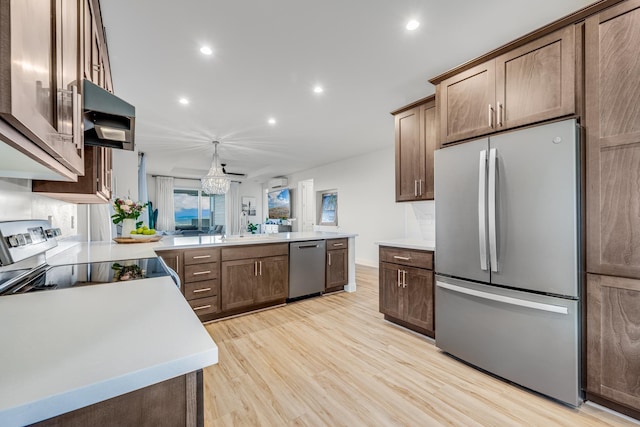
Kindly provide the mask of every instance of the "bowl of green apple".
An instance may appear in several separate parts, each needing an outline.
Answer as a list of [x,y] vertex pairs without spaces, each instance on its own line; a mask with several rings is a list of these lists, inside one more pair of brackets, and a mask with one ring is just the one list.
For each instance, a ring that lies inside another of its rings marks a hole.
[[156,235],[156,231],[157,230],[148,228],[146,225],[131,231],[131,234],[128,236],[135,239],[142,239],[154,237]]

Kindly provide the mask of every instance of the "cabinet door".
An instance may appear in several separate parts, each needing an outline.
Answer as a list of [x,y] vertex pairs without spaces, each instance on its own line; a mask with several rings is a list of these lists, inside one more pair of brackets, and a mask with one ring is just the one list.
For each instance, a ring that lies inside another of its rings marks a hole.
[[396,201],[410,201],[419,199],[419,181],[424,181],[424,159],[425,155],[424,150],[424,145],[420,139],[421,134],[420,129],[420,108],[417,107],[410,110],[400,113],[395,116],[395,159],[396,181]]
[[640,186],[640,91],[638,80],[640,73],[640,1],[636,0],[621,3],[587,19],[585,23],[585,66],[585,100],[587,148],[587,271],[593,273],[640,278]]
[[397,265],[385,263],[380,263],[379,274],[379,309],[381,313],[402,320],[404,319],[404,310],[403,301],[401,297],[400,277],[402,268]]
[[496,127],[500,129],[524,125],[575,113],[575,60],[574,25],[570,26],[548,35],[496,58]]
[[586,388],[588,393],[594,393],[640,412],[640,387],[637,382],[640,377],[640,350],[638,344],[638,332],[640,328],[640,281],[636,280],[588,274],[587,279],[587,381]]
[[495,102],[495,62],[493,60],[477,66],[441,82],[439,86],[439,94],[436,98],[440,106],[440,132],[442,143],[447,143],[482,135],[492,132],[495,128],[494,116]]
[[112,167],[111,163],[112,155],[112,149],[104,147],[90,147],[93,148],[98,149],[99,153],[97,176],[97,192],[108,201],[111,197],[111,177]]
[[180,279],[181,285],[181,292],[185,293],[184,292],[185,287],[184,282],[183,252],[181,250],[169,250],[165,251],[157,251],[158,256],[162,258],[166,265],[177,273]]
[[326,282],[325,288],[330,288],[347,285],[348,279],[348,248],[335,250],[327,251]]
[[279,300],[284,301],[288,295],[288,256],[278,256],[276,257],[263,258],[258,261],[258,279],[255,291],[255,304]]
[[433,277],[433,271],[409,267],[404,267],[406,272],[402,286],[405,302],[404,304],[406,312],[405,320],[409,323],[429,331],[434,331],[434,300]]
[[0,2],[0,16],[4,20],[0,26],[0,36],[6,49],[0,50],[0,107],[0,115],[51,156],[70,170],[81,175],[84,171],[83,166],[81,136],[73,138],[80,125],[79,117],[81,100],[77,94],[73,97],[73,88],[77,86],[77,69],[74,77],[73,59],[77,67],[77,30],[73,31],[73,25],[77,26],[77,4],[69,0],[48,2],[37,0],[16,1],[4,0]]
[[221,285],[221,304],[222,312],[254,305],[254,293],[257,281],[258,267],[257,261],[253,259],[226,261],[222,262]]
[[437,119],[435,102],[431,102],[419,107],[421,119],[420,128],[420,139],[424,147],[424,172],[423,181],[419,187],[420,200],[434,200],[434,153],[437,147],[437,128],[438,124]]

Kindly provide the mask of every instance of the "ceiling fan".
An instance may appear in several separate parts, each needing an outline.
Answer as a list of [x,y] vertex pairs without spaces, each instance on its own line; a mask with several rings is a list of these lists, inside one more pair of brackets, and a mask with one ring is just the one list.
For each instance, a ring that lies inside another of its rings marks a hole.
[[247,176],[245,173],[229,172],[226,169],[226,163],[221,163],[222,168],[223,172],[227,175],[239,177],[244,178],[248,177]]

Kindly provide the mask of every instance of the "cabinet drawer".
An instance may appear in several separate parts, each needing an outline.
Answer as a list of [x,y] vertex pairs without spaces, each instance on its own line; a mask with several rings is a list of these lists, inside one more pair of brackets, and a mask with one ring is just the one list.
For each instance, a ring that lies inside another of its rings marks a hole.
[[184,295],[187,300],[199,299],[218,295],[219,282],[218,279],[212,279],[212,280],[189,283],[185,283],[184,288]]
[[250,246],[245,245],[222,248],[221,257],[223,261],[230,260],[236,260],[252,258],[257,258],[284,255],[288,255],[289,243],[279,243],[277,244],[265,244]]
[[195,299],[187,301],[191,307],[198,316],[217,313],[219,311],[218,306],[218,296],[211,296],[213,297],[201,298]]
[[326,241],[326,250],[343,249],[348,248],[348,239],[346,238],[341,238],[339,239],[331,239]]
[[202,281],[218,278],[219,263],[215,262],[211,262],[205,264],[185,265],[184,270],[184,281],[186,285],[186,283]]
[[220,257],[220,248],[203,248],[205,249],[185,250],[184,255],[184,265],[191,265],[207,263],[218,261]]
[[391,247],[380,247],[379,257],[381,262],[386,262],[410,266],[427,269],[433,269],[433,252],[427,251],[422,251]]

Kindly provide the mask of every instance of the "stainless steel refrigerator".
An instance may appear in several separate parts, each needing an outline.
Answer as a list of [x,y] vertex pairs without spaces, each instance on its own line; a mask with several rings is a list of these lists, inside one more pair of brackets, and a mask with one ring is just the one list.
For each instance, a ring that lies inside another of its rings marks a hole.
[[580,259],[580,153],[579,130],[575,120],[571,119],[488,137],[435,151],[436,248],[436,345],[443,350],[471,364],[525,387],[575,406],[580,405]]

